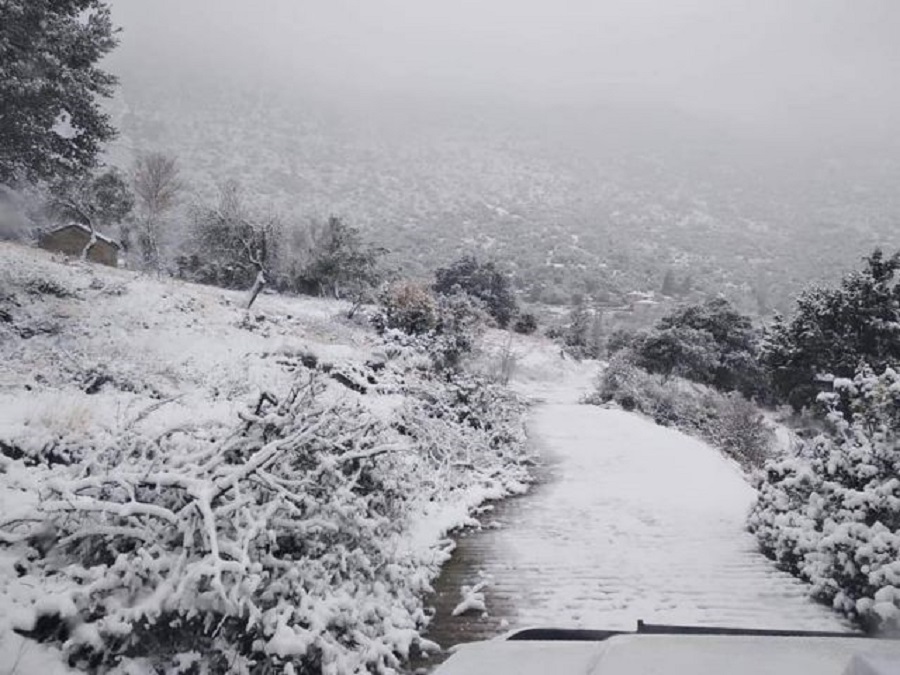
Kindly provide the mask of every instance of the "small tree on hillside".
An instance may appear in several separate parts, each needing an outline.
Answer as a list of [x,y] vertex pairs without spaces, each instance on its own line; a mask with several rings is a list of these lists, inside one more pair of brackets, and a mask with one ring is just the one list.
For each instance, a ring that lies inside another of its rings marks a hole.
[[365,299],[368,295],[383,279],[383,272],[380,266],[380,261],[386,250],[366,243],[359,229],[349,225],[339,218],[331,216],[323,227],[313,231],[311,249],[308,253],[309,261],[300,271],[296,283],[298,291],[319,295],[350,299],[355,304]]
[[137,200],[139,233],[138,242],[142,259],[146,266],[158,268],[161,262],[160,247],[166,216],[175,206],[184,186],[180,177],[176,158],[157,152],[138,156],[132,172],[132,183]]
[[531,335],[537,330],[538,326],[537,318],[533,313],[525,312],[516,318],[513,328],[515,332],[526,335]]
[[565,347],[577,358],[598,358],[602,349],[602,326],[600,314],[589,306],[587,302],[582,299],[570,312],[567,323],[562,332],[562,337]]
[[466,293],[483,302],[490,314],[500,327],[506,328],[517,311],[517,303],[508,277],[501,273],[494,262],[479,262],[475,257],[466,256],[447,267],[437,270],[434,288],[437,293],[444,295],[451,295],[458,292]]
[[453,373],[461,368],[464,358],[474,350],[487,318],[483,304],[478,300],[464,293],[440,296],[438,300],[437,319],[427,349],[437,370],[446,374],[450,380]]
[[248,307],[266,283],[270,275],[277,267],[279,248],[282,236],[282,223],[276,216],[255,213],[247,204],[239,185],[232,181],[221,186],[218,203],[213,206],[196,207],[193,215],[192,254],[181,259],[181,273],[201,282],[229,288],[253,288]]

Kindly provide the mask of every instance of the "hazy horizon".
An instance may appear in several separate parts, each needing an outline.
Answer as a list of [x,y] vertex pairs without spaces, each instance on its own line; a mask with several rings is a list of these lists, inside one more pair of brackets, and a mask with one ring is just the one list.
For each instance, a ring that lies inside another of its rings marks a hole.
[[889,1],[801,0],[790,3],[744,0],[673,2],[498,0],[445,3],[386,0],[366,3],[273,0],[262,5],[241,0],[215,2],[112,0],[114,19],[122,28],[122,42],[109,63],[127,86],[132,77],[162,68],[173,70],[166,76],[189,83],[198,77],[227,87],[248,85],[307,89],[347,103],[374,97],[500,101],[586,105],[609,101],[655,107],[757,130],[790,131],[805,135],[886,138],[896,132],[900,103],[900,45],[894,38],[900,25],[900,5]]

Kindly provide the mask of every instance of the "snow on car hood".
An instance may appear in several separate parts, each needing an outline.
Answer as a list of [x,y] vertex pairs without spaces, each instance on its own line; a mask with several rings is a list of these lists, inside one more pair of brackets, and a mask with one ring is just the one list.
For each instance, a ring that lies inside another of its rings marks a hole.
[[639,635],[619,635],[600,642],[539,642],[495,640],[461,646],[448,661],[436,670],[434,675],[723,675],[897,675],[900,671],[900,641],[853,638]]

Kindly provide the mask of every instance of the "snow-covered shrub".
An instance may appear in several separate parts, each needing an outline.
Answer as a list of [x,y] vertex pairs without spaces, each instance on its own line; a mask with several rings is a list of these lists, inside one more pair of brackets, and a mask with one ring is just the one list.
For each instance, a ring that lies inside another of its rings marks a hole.
[[759,497],[748,521],[762,548],[784,568],[812,583],[812,594],[871,629],[897,631],[900,626],[900,375],[890,367],[879,376],[864,367],[853,380],[837,380],[832,394],[822,396],[830,407],[830,430],[816,438],[795,457],[768,464],[759,486]]
[[649,373],[634,364],[632,351],[625,349],[617,352],[599,378],[595,391],[585,397],[584,402],[599,405],[614,402],[626,410],[643,413],[662,426],[672,426],[686,433],[700,437],[714,445],[748,469],[759,467],[770,455],[773,435],[756,405],[736,393],[723,394],[709,387],[674,377],[665,377]]
[[410,282],[402,282],[392,286],[382,297],[382,305],[372,322],[389,344],[401,345],[426,352],[431,358],[431,367],[440,372],[451,373],[459,370],[466,355],[472,352],[489,318],[483,303],[475,297],[462,293],[434,297],[428,290]]
[[171,672],[192,653],[213,672],[280,672],[313,673],[395,672],[412,648],[429,646],[419,636],[429,619],[422,601],[443,557],[413,545],[410,537],[425,513],[449,507],[455,523],[479,502],[524,489],[530,464],[525,450],[522,403],[505,389],[461,372],[452,377],[415,365],[427,343],[408,335],[378,373],[379,385],[402,397],[399,403],[363,405],[372,396],[334,384],[333,373],[350,372],[350,363],[325,369],[318,363],[295,365],[298,386],[283,397],[264,393],[242,413],[236,426],[184,424],[179,418],[151,435],[134,422],[101,435],[69,467],[55,468],[31,517],[0,524],[0,542],[21,547],[20,571],[45,596],[17,626],[32,636],[61,644],[73,664],[100,673],[140,660],[157,672]]
[[420,390],[402,409],[397,424],[398,431],[411,439],[417,455],[422,460],[422,469],[428,472],[420,490],[433,490],[435,498],[443,492],[464,489],[476,483],[487,489],[490,496],[499,497],[508,492],[520,491],[528,479],[529,456],[524,450],[525,438],[522,420],[524,405],[506,389],[481,378],[460,374],[445,386]]
[[56,279],[48,277],[33,277],[25,282],[23,286],[25,291],[29,294],[35,296],[49,296],[61,299],[75,297],[75,292]]
[[585,402],[601,405],[613,401],[624,409],[637,411],[651,417],[657,424],[693,430],[706,427],[705,418],[712,407],[707,404],[700,405],[699,398],[705,394],[705,390],[676,379],[665,380],[634,365],[631,352],[626,350],[618,353],[601,374],[595,391],[585,398]]
[[517,317],[513,326],[513,330],[517,333],[526,335],[530,335],[536,332],[538,325],[537,317],[532,313],[528,312],[524,312]]
[[480,301],[466,294],[440,296],[438,306],[438,316],[435,328],[427,334],[426,351],[430,356],[436,370],[443,372],[453,372],[459,370],[466,355],[472,352],[476,345],[478,338],[483,332],[487,318],[487,314]]
[[771,455],[774,438],[773,431],[766,423],[763,414],[756,405],[736,392],[720,397],[716,397],[716,420],[710,431],[711,438],[716,446],[748,468],[761,467]]
[[624,409],[629,411],[639,409],[639,401],[647,379],[647,374],[636,367],[626,350],[617,354],[609,361],[608,365],[602,372],[597,381],[595,390],[585,397],[583,402],[598,405],[614,401]]
[[519,355],[513,347],[512,333],[509,336],[499,349],[489,354],[489,367],[487,371],[487,375],[491,381],[504,385],[508,385],[516,371],[519,358]]
[[437,319],[437,302],[433,294],[424,286],[408,280],[392,283],[380,297],[381,311],[375,318],[377,326],[380,330],[391,329],[396,329],[412,335],[417,335],[426,333],[435,327]]
[[7,454],[23,461],[28,466],[42,465],[52,467],[77,463],[103,444],[98,438],[93,409],[78,393],[68,392],[29,398],[21,404],[23,409],[18,417],[18,423],[5,423],[0,430],[0,452],[5,445]]
[[426,617],[416,600],[427,582],[392,543],[404,525],[403,510],[409,479],[399,437],[362,408],[323,401],[321,384],[311,378],[280,401],[268,394],[242,416],[243,423],[224,441],[173,432],[153,443],[142,437],[124,437],[73,472],[49,483],[38,512],[55,534],[56,544],[49,556],[36,562],[43,574],[67,580],[71,590],[45,611],[56,614],[67,627],[66,647],[75,662],[104,670],[125,655],[150,657],[162,668],[181,653],[199,650],[215,672],[269,672],[279,664],[293,664],[297,672],[350,673],[394,668],[413,642]]
[[447,267],[436,270],[434,289],[437,294],[449,296],[464,295],[477,299],[501,328],[507,327],[517,311],[517,303],[510,279],[493,261],[482,262],[471,256],[464,256]]

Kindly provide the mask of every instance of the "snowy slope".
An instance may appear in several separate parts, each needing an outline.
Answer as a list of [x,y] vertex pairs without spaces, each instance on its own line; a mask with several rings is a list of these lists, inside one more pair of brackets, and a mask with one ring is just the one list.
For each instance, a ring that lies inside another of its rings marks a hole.
[[[443,391],[420,372],[415,351],[386,357],[385,344],[369,327],[346,320],[343,303],[263,294],[250,313],[242,309],[246,295],[67,260],[24,247],[0,243],[0,444],[0,537],[14,517],[31,512],[48,480],[66,475],[69,460],[136,435],[151,442],[179,428],[186,436],[199,429],[207,440],[229,435],[243,411],[265,391],[280,395],[291,388],[312,358],[322,367],[326,400],[361,405],[386,423],[420,399]],[[459,446],[446,449],[450,469],[429,474],[430,484],[410,496],[400,537],[384,544],[390,555],[414,562],[407,586],[424,589],[448,556],[447,530],[473,521],[469,512],[485,499],[524,489],[525,464],[507,472],[502,464],[478,468],[480,457],[453,469],[452,452],[468,450],[471,438],[461,429],[454,438]],[[0,665],[13,665],[21,672],[67,672],[54,648],[21,639],[11,628],[31,626],[45,602],[66,597],[44,577],[20,573],[13,550],[0,546]],[[421,614],[420,598],[405,598],[406,605],[395,621],[396,635],[385,636],[386,645],[400,652],[416,637],[412,625]],[[383,362],[390,361],[375,379],[366,362]]]
[[[63,456],[79,445],[98,445],[133,424],[149,437],[178,425],[231,426],[237,413],[261,390],[282,391],[291,380],[291,362],[307,352],[337,363],[366,360],[375,343],[371,333],[335,318],[342,308],[339,303],[263,295],[250,315],[243,310],[244,294],[70,261],[37,250],[0,242],[0,335],[0,441],[30,453],[46,453],[50,447]],[[20,638],[9,629],[36,596],[30,578],[19,579],[14,569],[15,555],[0,548],[0,664],[19,672],[68,673],[53,648]],[[0,454],[0,512],[4,521],[28,510],[36,501],[41,484],[54,471],[39,467],[28,469]]]

